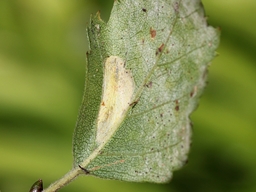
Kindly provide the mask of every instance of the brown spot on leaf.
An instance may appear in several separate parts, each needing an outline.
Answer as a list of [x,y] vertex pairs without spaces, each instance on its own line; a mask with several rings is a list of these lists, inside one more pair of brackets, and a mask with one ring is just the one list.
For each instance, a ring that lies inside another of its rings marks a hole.
[[164,43],[163,42],[160,46],[160,48],[159,46],[156,52],[156,56],[157,55],[163,51],[164,47]]
[[144,44],[145,40],[144,37],[142,40],[142,44]]
[[164,47],[164,44],[161,44],[161,45],[158,49],[159,52],[162,52]]
[[151,80],[150,82],[149,82],[146,84],[144,85],[148,88],[151,88],[153,83],[152,82]]
[[143,13],[144,12],[146,12],[148,11],[144,8],[142,8]]
[[177,100],[175,100],[176,105],[175,108],[176,111],[179,111],[179,101]]
[[154,30],[151,26],[150,28],[150,34],[152,39],[154,39],[156,36],[156,30]]

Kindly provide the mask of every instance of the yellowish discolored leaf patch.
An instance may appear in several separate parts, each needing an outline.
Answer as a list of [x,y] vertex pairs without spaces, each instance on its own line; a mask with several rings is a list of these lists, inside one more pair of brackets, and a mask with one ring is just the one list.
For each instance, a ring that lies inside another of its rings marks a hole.
[[101,144],[102,142],[107,140],[115,131],[119,126],[125,116],[126,113],[130,106],[134,90],[134,81],[132,77],[131,72],[125,68],[125,61],[121,58],[117,56],[111,56],[106,59],[104,72],[103,89],[103,93],[102,100],[97,121],[97,131],[96,140],[97,144]]

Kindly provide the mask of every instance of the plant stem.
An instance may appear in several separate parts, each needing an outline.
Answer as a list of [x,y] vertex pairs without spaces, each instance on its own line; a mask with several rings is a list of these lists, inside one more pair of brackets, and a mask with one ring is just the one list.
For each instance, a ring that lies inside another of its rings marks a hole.
[[81,169],[78,167],[76,167],[71,170],[61,178],[55,182],[50,185],[49,187],[42,191],[45,192],[55,192],[59,190],[61,188],[67,185],[68,184],[80,174],[82,173]]

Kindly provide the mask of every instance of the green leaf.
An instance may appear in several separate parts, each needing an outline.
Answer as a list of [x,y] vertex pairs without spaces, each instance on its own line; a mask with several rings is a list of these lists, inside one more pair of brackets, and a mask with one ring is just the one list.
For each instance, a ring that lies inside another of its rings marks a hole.
[[83,99],[73,139],[74,167],[82,166],[84,173],[103,178],[140,182],[144,181],[161,183],[169,181],[172,176],[172,172],[183,166],[186,162],[190,145],[191,129],[189,116],[196,106],[199,97],[205,84],[206,73],[209,62],[213,59],[219,39],[218,31],[207,25],[203,8],[199,0],[121,0],[115,1],[111,15],[107,24],[100,19],[99,12],[91,21],[88,30],[90,45],[90,50],[87,56],[85,88]]

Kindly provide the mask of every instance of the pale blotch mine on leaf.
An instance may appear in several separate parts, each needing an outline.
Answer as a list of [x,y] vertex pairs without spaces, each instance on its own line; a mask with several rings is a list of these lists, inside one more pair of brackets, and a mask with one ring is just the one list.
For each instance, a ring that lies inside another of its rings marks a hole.
[[106,59],[104,72],[103,87],[103,94],[100,108],[97,120],[97,131],[96,140],[97,144],[101,144],[103,141],[108,140],[120,125],[124,118],[126,113],[129,108],[131,103],[135,85],[132,76],[131,72],[125,68],[125,61],[121,58],[117,56],[111,56]]

